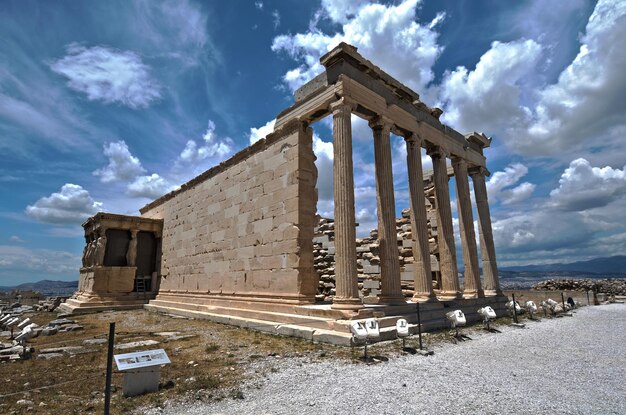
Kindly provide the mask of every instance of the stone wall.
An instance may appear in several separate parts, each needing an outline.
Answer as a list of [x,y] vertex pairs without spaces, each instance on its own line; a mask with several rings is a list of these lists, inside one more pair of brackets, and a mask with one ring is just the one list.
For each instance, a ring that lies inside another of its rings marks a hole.
[[317,173],[312,145],[312,129],[303,128],[299,122],[292,122],[184,185],[179,189],[144,207],[141,211],[143,217],[164,219],[161,268],[162,279],[159,293],[194,294],[242,297],[258,300],[279,298],[283,300],[297,302],[313,302],[317,287],[317,275],[313,268],[312,244],[317,196],[315,188]]
[[[315,229],[314,246],[314,265],[320,279],[316,299],[320,301],[331,301],[335,293],[334,256],[335,252],[334,241],[334,224],[332,219],[318,217],[318,225]],[[378,233],[375,229],[370,232],[370,237],[356,239],[358,282],[361,295],[365,302],[376,302],[377,295],[380,294],[380,267],[379,248],[377,240]],[[396,229],[398,245],[398,256],[400,267],[403,294],[407,297],[412,297],[414,293],[414,280],[413,267],[414,260],[412,248],[413,244],[409,209],[403,209],[401,217],[396,219]],[[427,204],[429,243],[431,256],[431,266],[434,276],[433,284],[437,289],[437,279],[439,272],[436,215],[434,209],[434,187],[427,185],[425,189]]]

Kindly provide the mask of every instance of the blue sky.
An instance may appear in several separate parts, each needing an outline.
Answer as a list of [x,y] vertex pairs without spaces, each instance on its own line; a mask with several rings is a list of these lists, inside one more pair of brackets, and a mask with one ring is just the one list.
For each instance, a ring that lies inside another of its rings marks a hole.
[[[360,53],[420,94],[424,102],[444,109],[442,120],[463,133],[481,130],[494,139],[487,152],[490,196],[497,253],[501,265],[580,260],[626,253],[626,116],[626,4],[622,1],[416,1],[373,2],[344,0],[227,2],[173,1],[2,1],[0,9],[0,286],[42,279],[77,279],[83,243],[81,223],[99,210],[136,215],[139,208],[270,132],[276,115],[293,102],[292,91],[322,70],[317,59],[342,40],[357,46]],[[364,120],[353,118],[356,198],[360,234],[375,226],[375,190],[371,134]],[[332,215],[332,149],[329,119],[313,124],[319,176],[319,213]],[[406,170],[402,140],[392,136],[397,211],[407,206]]]

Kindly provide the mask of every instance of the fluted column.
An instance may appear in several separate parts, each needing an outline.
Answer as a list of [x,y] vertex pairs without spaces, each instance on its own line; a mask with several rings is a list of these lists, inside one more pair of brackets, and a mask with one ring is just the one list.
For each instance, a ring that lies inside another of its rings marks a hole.
[[442,289],[440,295],[444,298],[461,298],[457,266],[453,224],[452,220],[448,180],[446,161],[446,153],[439,147],[436,146],[429,149],[428,154],[432,157],[433,167],[433,175],[435,187],[436,207],[438,226],[438,243],[440,258],[440,268],[442,279]]
[[391,121],[379,117],[369,123],[373,131],[377,200],[378,228],[378,236],[381,273],[381,293],[379,297],[379,304],[406,304],[402,293],[399,263],[399,256],[395,218],[395,204],[390,137]]
[[430,254],[427,221],[426,202],[424,193],[422,161],[421,160],[421,139],[414,134],[405,137],[407,153],[408,179],[410,198],[411,221],[413,242],[414,270],[414,284],[415,292],[413,297],[413,301],[428,301],[436,298],[432,286],[432,276],[430,260]]
[[460,233],[464,264],[464,285],[463,296],[466,298],[472,298],[483,297],[484,293],[481,287],[477,248],[474,229],[473,217],[468,178],[467,162],[461,158],[454,158],[452,162],[456,181],[457,203]]
[[353,106],[343,98],[330,106],[333,116],[333,143],[334,159],[333,163],[335,234],[335,262],[336,294],[333,301],[332,308],[337,309],[357,309],[362,307],[362,302],[359,297],[356,263],[356,247],[355,216],[354,187],[352,151],[351,113]]
[[501,294],[496,259],[488,199],[485,180],[486,169],[482,168],[474,168],[469,170],[473,183],[478,219],[480,243],[484,281],[484,289],[486,295],[496,295]]

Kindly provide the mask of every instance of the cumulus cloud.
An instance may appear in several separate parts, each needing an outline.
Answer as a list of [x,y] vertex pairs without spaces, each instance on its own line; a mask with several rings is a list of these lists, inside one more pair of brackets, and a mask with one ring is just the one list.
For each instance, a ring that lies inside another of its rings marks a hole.
[[165,179],[154,172],[152,175],[140,176],[134,181],[127,186],[127,194],[132,197],[141,197],[155,199],[174,189],[174,187]]
[[623,98],[626,88],[626,78],[622,75],[626,69],[626,49],[619,47],[620,39],[626,38],[626,3],[618,0],[599,0],[587,24],[585,33],[581,38],[581,45],[578,53],[572,62],[560,75],[557,82],[540,91],[540,99],[533,112],[533,117],[528,129],[520,129],[514,143],[517,149],[529,154],[554,154],[555,152],[583,146],[589,147],[596,144],[589,142],[589,138],[602,136],[608,139],[623,139],[611,135],[611,128],[626,125],[623,115],[626,110],[626,103]]
[[107,103],[119,103],[134,108],[142,108],[147,107],[154,101],[160,98],[160,84],[150,75],[150,68],[142,62],[141,57],[132,51],[123,51],[101,46],[97,46],[88,48],[77,44],[72,44],[67,47],[66,56],[50,64],[51,69],[67,78],[69,87],[75,90],[86,94],[89,100],[95,100]]
[[252,144],[261,139],[265,137],[274,131],[275,119],[269,121],[264,125],[258,128],[254,128],[254,127],[250,129],[249,138],[249,143]]
[[386,71],[417,91],[422,91],[434,78],[432,67],[443,48],[437,44],[438,33],[433,29],[443,19],[443,15],[439,15],[432,21],[422,25],[416,21],[417,15],[418,0],[406,0],[396,5],[369,4],[362,2],[354,2],[343,11],[339,10],[346,5],[346,1],[324,1],[322,5],[324,14],[336,23],[342,23],[342,31],[330,35],[324,33],[314,25],[309,32],[292,35],[282,35],[275,38],[272,45],[272,50],[285,52],[300,63],[298,67],[287,72],[282,78],[292,91],[323,71],[318,58],[343,41],[357,46],[362,54],[378,64]]
[[367,4],[369,0],[322,0],[322,9],[325,14],[332,22],[344,24],[349,20],[353,18],[360,8]]
[[626,166],[621,170],[610,167],[592,167],[587,160],[580,158],[571,162],[569,166],[563,173],[559,181],[559,187],[551,191],[550,196],[552,206],[562,210],[579,211],[605,206],[626,194]]
[[[545,36],[538,36],[536,22],[529,29],[529,35],[536,35],[536,39],[520,39],[505,43],[495,41],[471,72],[463,66],[447,73],[440,87],[440,99],[445,108],[443,119],[454,127],[465,131],[478,129],[501,136],[510,149],[523,155],[569,157],[575,154],[601,154],[610,156],[616,152],[623,158],[624,153],[620,145],[626,125],[623,115],[626,111],[626,101],[622,98],[626,90],[626,50],[618,45],[626,36],[626,3],[619,0],[599,0],[580,39],[580,45],[577,55],[562,71],[555,82],[545,84],[542,66],[555,56],[554,48],[559,48],[551,27],[544,27]],[[558,13],[546,12],[541,24],[546,25],[546,19],[563,19],[560,8]],[[570,14],[581,8],[577,2],[563,12]],[[561,32],[566,29],[558,22],[555,31]]]
[[315,163],[318,171],[317,185],[318,193],[318,199],[331,202],[331,206],[334,200],[333,191],[333,158],[334,160],[333,146],[332,142],[324,142],[317,134],[313,134],[313,150],[317,158]]
[[[493,221],[493,230],[500,261],[506,264],[514,264],[530,260],[537,262],[556,260],[581,260],[576,256],[582,253],[590,257],[617,254],[626,249],[626,241],[619,238],[626,230],[626,222],[623,216],[623,207],[626,202],[626,165],[623,170],[610,167],[592,167],[586,159],[576,159],[563,171],[558,187],[551,191],[548,198],[522,210],[498,211]],[[519,169],[512,169],[508,177],[520,177]]]
[[49,196],[41,198],[32,205],[27,206],[26,211],[27,215],[39,221],[46,223],[58,224],[81,223],[88,218],[92,216],[102,209],[102,203],[93,200],[88,191],[84,189],[79,185],[68,183],[63,185],[60,191],[53,193]]
[[536,186],[528,182],[522,183],[514,187],[528,172],[528,168],[524,165],[520,163],[513,163],[505,168],[504,171],[500,171],[493,173],[487,182],[487,187],[489,198],[492,203],[498,201],[505,205],[518,203],[530,197]]
[[469,71],[464,67],[458,67],[454,71],[445,73],[440,89],[440,97],[446,110],[441,120],[453,125],[461,131],[500,131],[513,125],[527,123],[527,109],[520,106],[521,82],[534,69],[542,50],[541,46],[533,40],[520,40],[507,43],[493,42],[491,48],[480,59],[473,71]]
[[126,143],[122,141],[106,143],[104,146],[104,155],[108,157],[109,163],[106,167],[94,171],[93,174],[100,177],[101,182],[106,183],[117,181],[127,181],[131,180],[145,172],[138,158],[131,154]]
[[222,161],[234,152],[235,145],[232,139],[228,137],[219,137],[215,131],[215,125],[213,121],[209,120],[207,129],[203,136],[203,143],[199,144],[194,140],[188,140],[183,150],[177,159],[174,166],[174,170],[182,174],[186,177],[190,177]]

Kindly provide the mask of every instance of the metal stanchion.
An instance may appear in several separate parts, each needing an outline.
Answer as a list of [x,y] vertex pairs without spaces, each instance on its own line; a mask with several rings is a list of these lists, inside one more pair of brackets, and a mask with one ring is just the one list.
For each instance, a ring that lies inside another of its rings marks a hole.
[[416,304],[417,308],[417,317],[418,331],[419,345],[419,349],[422,350],[423,350],[422,338],[421,323],[420,305],[418,301]]
[[108,342],[107,367],[105,385],[105,394],[104,411],[104,415],[110,415],[111,386],[112,371],[113,353],[114,344],[115,328],[115,321],[110,323]]

